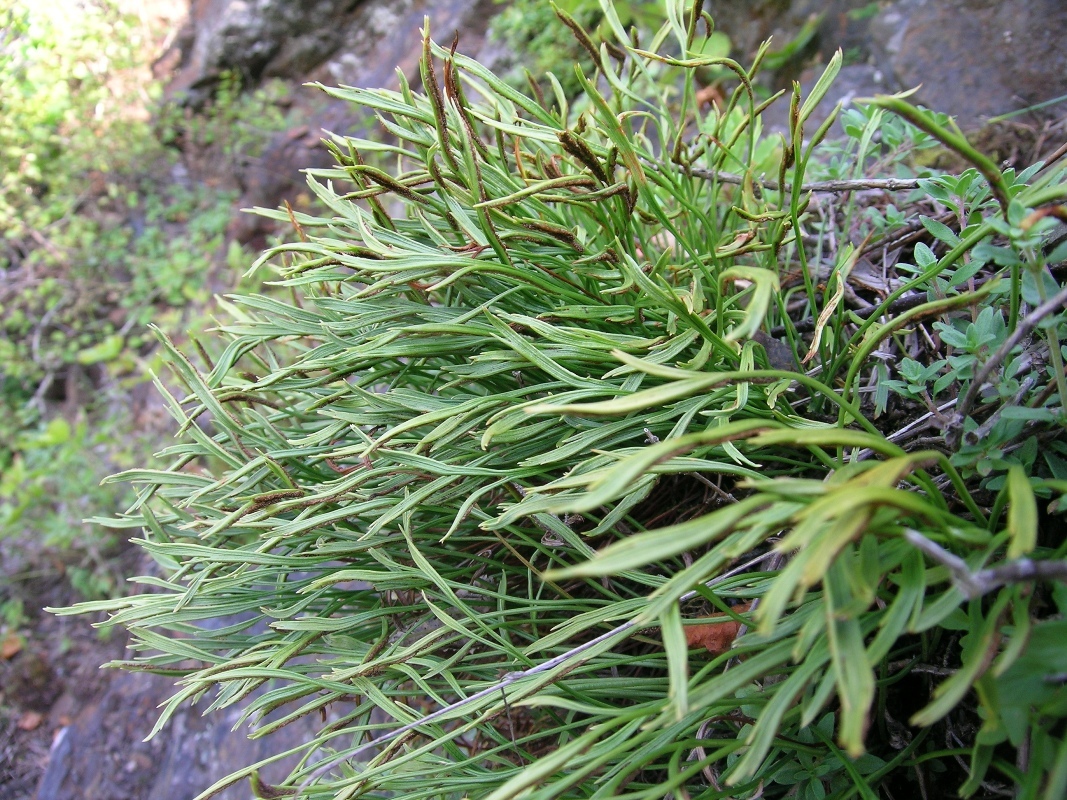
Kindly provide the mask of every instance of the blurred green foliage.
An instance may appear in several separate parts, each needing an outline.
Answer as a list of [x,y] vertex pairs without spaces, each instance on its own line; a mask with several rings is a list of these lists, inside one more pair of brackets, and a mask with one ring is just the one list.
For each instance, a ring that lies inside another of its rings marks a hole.
[[223,76],[213,103],[198,113],[162,101],[162,87],[147,73],[153,45],[143,22],[121,12],[114,0],[46,3],[0,0],[0,541],[24,554],[37,550],[75,554],[63,572],[82,596],[101,596],[116,588],[104,554],[115,543],[110,535],[81,521],[92,512],[121,503],[124,492],[98,484],[106,474],[148,454],[153,445],[139,436],[129,408],[131,388],[147,379],[154,339],[144,336],[149,321],[179,335],[184,327],[199,327],[214,286],[227,289],[234,281],[219,274],[239,266],[245,255],[234,242],[226,250],[226,232],[241,172],[286,120],[280,106],[284,91],[278,84],[247,93],[233,76]]

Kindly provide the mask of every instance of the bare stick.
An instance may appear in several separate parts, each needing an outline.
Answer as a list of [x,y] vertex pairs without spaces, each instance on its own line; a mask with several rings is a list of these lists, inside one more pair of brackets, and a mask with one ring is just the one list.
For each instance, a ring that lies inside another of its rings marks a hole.
[[[919,188],[919,181],[915,179],[861,179],[857,180],[843,180],[807,183],[801,185],[800,192],[837,193],[862,190],[907,191]],[[692,176],[734,185],[744,185],[746,176],[691,167],[687,172]],[[753,179],[753,184],[769,191],[777,191],[782,187],[778,183],[771,181],[766,182]]]
[[1043,580],[1067,580],[1067,561],[1035,561],[1024,558],[1003,564],[998,567],[972,572],[965,561],[914,530],[908,529],[903,533],[906,540],[932,559],[949,570],[962,593],[972,600],[1007,584]]

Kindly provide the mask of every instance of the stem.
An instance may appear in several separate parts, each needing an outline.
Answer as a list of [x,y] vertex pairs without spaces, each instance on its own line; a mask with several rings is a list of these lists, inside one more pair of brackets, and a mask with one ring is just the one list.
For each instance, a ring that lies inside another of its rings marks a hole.
[[958,589],[969,599],[978,598],[1008,584],[1042,580],[1063,581],[1067,576],[1067,561],[1035,561],[1025,558],[1005,563],[997,567],[972,572],[965,561],[914,530],[906,529],[903,538],[933,560],[948,569]]

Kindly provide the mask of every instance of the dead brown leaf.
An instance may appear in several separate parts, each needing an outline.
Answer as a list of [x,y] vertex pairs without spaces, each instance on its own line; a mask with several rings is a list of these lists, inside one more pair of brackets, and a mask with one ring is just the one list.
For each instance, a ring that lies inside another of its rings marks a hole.
[[[721,655],[730,649],[740,630],[740,623],[730,617],[720,616],[721,622],[710,622],[696,625],[684,626],[688,647],[704,647],[714,656]],[[735,612],[742,613],[748,610],[752,603],[746,603],[733,608]]]
[[695,99],[699,106],[707,104],[713,104],[722,107],[725,103],[725,98],[721,89],[716,83],[700,88],[695,94]]
[[22,650],[24,643],[22,637],[12,631],[6,635],[0,645],[0,658],[7,660],[11,659]]
[[34,711],[25,711],[19,718],[17,722],[17,726],[20,730],[27,731],[32,731],[37,729],[43,721],[44,717],[42,713]]

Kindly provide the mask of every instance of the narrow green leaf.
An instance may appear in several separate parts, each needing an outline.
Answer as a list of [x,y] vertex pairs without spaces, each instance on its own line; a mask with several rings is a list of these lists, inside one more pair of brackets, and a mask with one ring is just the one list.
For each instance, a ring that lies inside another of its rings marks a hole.
[[664,650],[667,658],[668,684],[668,699],[677,721],[683,719],[688,712],[688,684],[689,678],[688,647],[678,604],[672,604],[660,617],[660,625]]
[[843,52],[839,49],[834,53],[822,74],[803,102],[799,114],[799,119],[802,124],[809,118],[829,91],[841,68],[843,61]]
[[1019,464],[1012,464],[1008,471],[1006,489],[1010,502],[1007,520],[1007,528],[1010,538],[1007,555],[1009,559],[1020,558],[1028,554],[1037,546],[1038,513],[1036,499],[1025,471]]
[[631,536],[600,551],[591,560],[569,567],[548,572],[545,577],[552,580],[577,577],[597,577],[615,574],[669,558],[712,542],[728,533],[749,514],[767,505],[769,501],[760,497],[751,497],[693,520]]
[[864,637],[858,619],[849,611],[850,597],[844,563],[839,558],[829,569],[824,578],[828,637],[832,668],[835,675],[841,707],[838,735],[842,747],[854,758],[863,754],[865,736],[870,722],[869,711],[874,699],[875,689],[874,675],[867,661],[864,645]]
[[911,723],[920,726],[929,726],[941,719],[960,703],[975,682],[990,666],[999,637],[1001,615],[1011,598],[1013,592],[1003,589],[979,626],[972,628],[963,647],[962,666],[952,676],[941,683],[935,690],[933,701],[911,717]]

